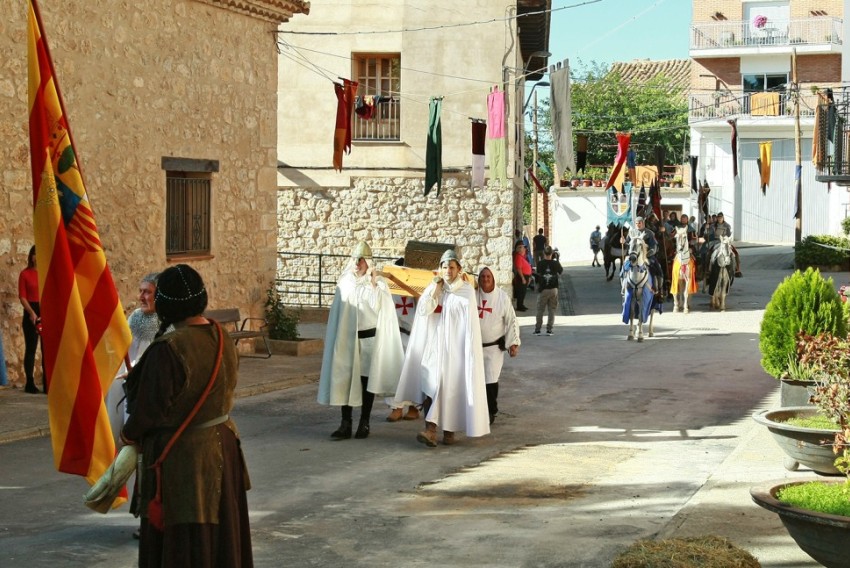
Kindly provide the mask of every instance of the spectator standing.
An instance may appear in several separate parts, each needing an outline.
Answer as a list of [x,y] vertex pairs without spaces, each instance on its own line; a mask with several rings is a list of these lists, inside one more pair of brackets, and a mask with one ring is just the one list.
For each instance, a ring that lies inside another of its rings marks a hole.
[[494,275],[491,269],[486,266],[479,271],[477,297],[482,341],[485,382],[490,424],[493,424],[498,413],[498,400],[499,380],[504,361],[505,350],[512,358],[517,355],[521,344],[518,324],[512,303],[506,292],[496,286]]
[[[35,384],[34,372],[36,352],[41,344],[40,331],[41,320],[40,315],[38,274],[37,270],[35,246],[32,246],[28,254],[27,267],[20,273],[18,284],[19,299],[24,309],[22,323],[22,328],[25,342],[24,369],[26,379],[25,392],[34,394],[39,392]],[[44,359],[42,350],[42,392],[46,394],[48,389],[48,381],[44,368]]]
[[555,312],[558,305],[559,285],[559,279],[563,269],[559,261],[553,259],[553,249],[547,245],[544,250],[544,258],[538,269],[539,285],[539,293],[537,301],[537,309],[534,335],[540,336],[541,332],[544,310],[548,310],[548,316],[546,330],[547,336],[552,336],[554,332]]
[[535,268],[543,257],[543,251],[548,241],[547,237],[544,235],[544,231],[542,228],[538,230],[538,234],[532,239],[534,263]]
[[368,437],[370,430],[370,416],[375,395],[384,396],[395,393],[404,357],[394,305],[388,286],[376,273],[372,260],[372,250],[366,242],[361,241],[355,248],[338,282],[329,315],[317,399],[320,404],[340,406],[342,417],[340,425],[330,436],[336,440],[349,439],[352,435],[352,411],[355,406],[362,407],[358,426],[354,438],[361,439]]
[[[592,266],[602,266],[599,262],[597,257],[600,250],[602,235],[598,224],[595,229],[590,236],[590,247],[593,252],[593,257]],[[538,274],[540,271],[538,268]]]
[[106,405],[116,446],[120,445],[120,434],[127,417],[124,387],[125,379],[129,370],[127,365],[129,361],[129,368],[133,368],[147,348],[154,340],[160,324],[156,311],[155,300],[158,273],[154,272],[143,276],[139,284],[138,297],[139,307],[132,312],[128,318],[128,324],[132,335],[132,339],[125,362],[119,371],[118,375],[107,392]]
[[516,301],[516,311],[527,311],[527,307],[524,305],[527,289],[532,273],[532,268],[526,257],[526,247],[520,242],[516,242],[513,258],[513,290]]
[[417,440],[429,447],[437,447],[437,427],[443,428],[443,443],[449,445],[455,443],[455,432],[464,431],[468,437],[477,437],[489,434],[489,428],[481,334],[475,290],[461,276],[462,267],[454,250],[447,250],[440,260],[440,274],[425,289],[417,304],[416,313],[395,399],[398,404],[408,400],[422,405],[426,423],[425,430],[417,434]]

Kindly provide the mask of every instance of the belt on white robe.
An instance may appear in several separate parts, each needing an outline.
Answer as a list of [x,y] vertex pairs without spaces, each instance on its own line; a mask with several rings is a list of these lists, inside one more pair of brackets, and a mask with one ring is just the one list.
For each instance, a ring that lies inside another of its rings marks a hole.
[[357,334],[359,339],[375,337],[376,333],[376,328],[370,328],[372,329],[358,330]]
[[485,348],[491,346],[499,346],[500,350],[505,351],[506,349],[506,339],[504,335],[494,341],[486,343],[482,343],[482,347]]

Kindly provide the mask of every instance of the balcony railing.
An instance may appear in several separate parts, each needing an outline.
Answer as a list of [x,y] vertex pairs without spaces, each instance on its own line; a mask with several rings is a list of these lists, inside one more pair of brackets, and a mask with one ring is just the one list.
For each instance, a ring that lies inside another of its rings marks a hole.
[[[776,92],[750,93],[727,91],[715,91],[717,92],[693,94],[689,96],[689,117],[691,121],[711,119],[728,119],[742,117],[790,117],[794,114],[793,95],[788,91]],[[814,116],[818,103],[818,95],[803,87],[800,92],[800,113],[801,117]]]
[[691,26],[691,50],[729,49],[738,47],[820,45],[840,45],[842,41],[842,19],[830,17],[817,17],[804,19],[778,21],[768,21],[764,27],[756,29],[750,21],[726,21],[695,24]]
[[375,108],[371,118],[365,118],[356,113],[354,114],[352,139],[365,141],[372,140],[400,140],[400,100],[392,99],[388,101],[379,103]]

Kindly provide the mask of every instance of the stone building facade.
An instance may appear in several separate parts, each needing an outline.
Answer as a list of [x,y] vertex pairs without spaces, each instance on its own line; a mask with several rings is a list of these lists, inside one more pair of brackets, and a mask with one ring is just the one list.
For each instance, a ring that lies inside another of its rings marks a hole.
[[[122,302],[128,311],[135,309],[139,277],[175,262],[189,262],[206,278],[212,307],[240,307],[244,313],[260,313],[268,284],[274,276],[277,235],[276,203],[278,55],[273,37],[277,25],[294,14],[307,12],[310,4],[301,0],[102,0],[98,2],[41,0],[39,4],[46,36],[101,239]],[[11,379],[22,384],[23,341],[20,326],[22,311],[17,295],[17,279],[33,240],[28,123],[26,2],[16,2],[0,20],[0,149],[5,161],[0,178],[0,267],[0,326]],[[166,255],[166,166],[173,163],[194,164],[210,178],[209,250],[206,254]]]
[[[445,186],[440,197],[428,200],[402,198],[422,194],[424,183],[420,177],[355,177],[350,187],[294,188],[279,192],[278,201],[281,246],[283,250],[309,252],[320,251],[332,254],[348,255],[359,240],[368,240],[375,256],[393,258],[404,256],[405,248],[409,240],[455,244],[464,270],[475,274],[482,265],[490,266],[503,275],[510,273],[514,204],[513,193],[490,187],[471,189],[469,175],[444,177]],[[287,277],[299,276],[297,266],[287,266]]]
[[[364,8],[359,0],[312,0],[310,17],[281,25],[279,132],[279,239],[281,251],[347,255],[359,238],[369,240],[376,256],[401,257],[409,240],[455,244],[467,270],[474,272],[484,264],[493,266],[499,286],[510,286],[513,233],[522,226],[523,151],[523,108],[526,79],[540,79],[543,74],[528,71],[546,68],[549,22],[545,0],[454,1],[433,0],[426,11],[410,3],[386,3],[378,10]],[[471,187],[472,148],[470,118],[487,119],[487,98],[495,86],[506,94],[506,182],[502,184],[488,167],[484,186]],[[359,82],[358,95],[384,97],[370,120],[355,116],[351,153],[343,156],[343,171],[334,171],[332,163],[334,131],[337,104],[332,83],[346,77]],[[442,97],[442,190],[424,193],[430,97]],[[298,280],[296,268],[279,264],[280,278]],[[321,34],[321,43],[314,42],[309,34]],[[338,273],[322,277],[333,281]]]

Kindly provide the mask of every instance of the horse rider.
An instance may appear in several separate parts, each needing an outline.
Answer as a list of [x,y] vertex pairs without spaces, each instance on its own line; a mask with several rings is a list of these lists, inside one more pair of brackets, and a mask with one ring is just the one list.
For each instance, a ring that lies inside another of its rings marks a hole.
[[[653,278],[653,292],[656,293],[661,290],[661,284],[663,280],[663,271],[657,259],[658,245],[656,238],[653,232],[645,226],[645,220],[642,216],[635,217],[635,228],[638,238],[642,238],[647,246],[647,261],[650,273]],[[631,238],[631,234],[627,239],[621,238],[621,242],[625,242],[624,246],[628,247]]]
[[[708,244],[706,258],[710,258],[721,236],[727,236],[732,237],[732,229],[730,224],[724,220],[724,214],[718,211],[716,223],[710,229],[708,235]],[[743,276],[740,270],[740,261],[739,254],[736,248],[732,245],[732,250],[735,257],[735,276],[739,277]]]

